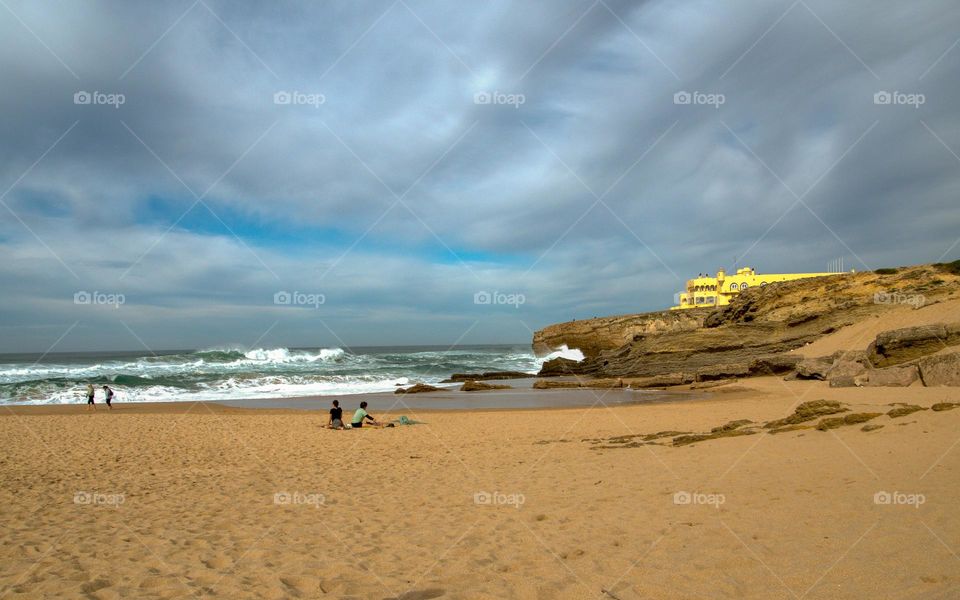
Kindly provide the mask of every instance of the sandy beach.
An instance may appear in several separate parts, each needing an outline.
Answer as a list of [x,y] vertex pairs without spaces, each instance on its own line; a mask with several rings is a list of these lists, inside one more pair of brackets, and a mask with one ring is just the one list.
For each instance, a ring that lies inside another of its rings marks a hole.
[[0,462],[3,500],[0,593],[9,598],[175,598],[209,595],[232,598],[757,598],[948,598],[960,593],[960,519],[956,518],[960,462],[960,411],[920,411],[898,419],[883,415],[871,421],[884,427],[865,433],[859,424],[828,431],[806,430],[709,440],[688,446],[650,445],[599,450],[594,440],[671,430],[697,433],[740,418],[761,421],[787,416],[800,401],[835,398],[854,411],[886,412],[894,401],[921,405],[960,401],[958,388],[829,388],[826,383],[761,378],[716,388],[709,398],[681,402],[607,407],[600,389],[593,407],[512,411],[411,411],[398,404],[390,413],[422,420],[422,425],[352,431],[323,430],[326,412],[233,408],[204,403],[122,405],[87,415],[83,406],[5,408],[0,423],[6,450]]

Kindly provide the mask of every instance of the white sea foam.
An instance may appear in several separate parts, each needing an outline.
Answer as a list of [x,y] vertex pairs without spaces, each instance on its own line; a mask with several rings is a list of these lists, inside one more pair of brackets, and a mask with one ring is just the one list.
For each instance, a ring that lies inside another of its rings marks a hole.
[[578,349],[571,349],[565,344],[549,354],[537,360],[542,368],[543,363],[556,358],[562,358],[572,360],[578,362],[582,361],[585,357],[582,351]]

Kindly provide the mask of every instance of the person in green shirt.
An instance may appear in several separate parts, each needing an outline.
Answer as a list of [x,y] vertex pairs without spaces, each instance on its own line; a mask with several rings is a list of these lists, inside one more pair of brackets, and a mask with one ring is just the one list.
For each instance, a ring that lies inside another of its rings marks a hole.
[[352,420],[351,426],[354,428],[362,428],[365,418],[369,425],[376,426],[382,425],[371,415],[365,410],[368,405],[366,401],[363,401],[355,413]]

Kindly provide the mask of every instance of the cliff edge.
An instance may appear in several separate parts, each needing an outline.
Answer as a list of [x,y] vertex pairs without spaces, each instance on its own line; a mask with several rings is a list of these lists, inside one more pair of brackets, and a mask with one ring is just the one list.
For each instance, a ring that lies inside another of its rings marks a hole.
[[[897,313],[894,328],[908,322],[914,312],[945,302],[960,304],[960,261],[947,264],[925,265],[821,277],[772,284],[747,290],[727,306],[712,310],[666,311],[592,319],[551,325],[536,332],[533,338],[534,351],[542,355],[563,345],[581,350],[586,358],[579,363],[550,361],[544,365],[541,375],[570,373],[602,377],[643,377],[669,375],[683,375],[682,379],[700,378],[697,374],[717,371],[717,375],[745,375],[757,368],[757,361],[773,360],[763,367],[773,372],[782,372],[802,358],[796,354],[783,358],[786,354],[842,329]],[[960,309],[956,315],[946,321],[960,321]],[[864,348],[873,340],[868,338],[861,341]]]

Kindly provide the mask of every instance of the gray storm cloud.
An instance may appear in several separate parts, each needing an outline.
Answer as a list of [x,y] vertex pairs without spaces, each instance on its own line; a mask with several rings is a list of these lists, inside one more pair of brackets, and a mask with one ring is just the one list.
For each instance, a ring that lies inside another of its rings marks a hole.
[[[0,351],[201,347],[227,343],[295,346],[521,341],[549,321],[665,308],[685,277],[739,261],[764,271],[819,270],[837,256],[858,269],[959,258],[960,120],[957,114],[960,13],[949,1],[897,2],[654,2],[449,3],[408,1],[259,4],[243,2],[7,2],[0,9],[0,248]],[[323,293],[327,301],[318,309],[275,305],[272,297],[279,289]],[[74,293],[97,290],[125,294],[120,308],[74,304]],[[525,294],[521,307],[475,305],[474,293],[495,290]],[[75,93],[122,94],[123,104],[75,103]]]

